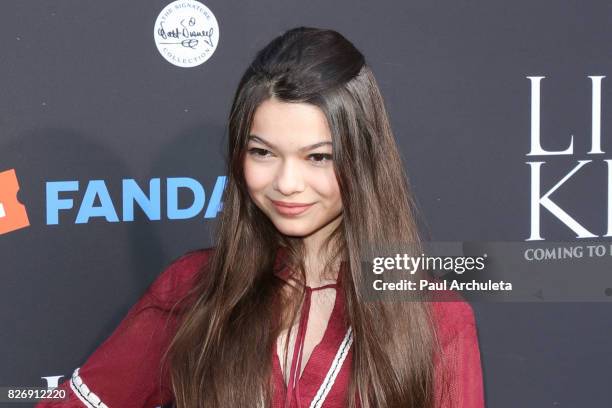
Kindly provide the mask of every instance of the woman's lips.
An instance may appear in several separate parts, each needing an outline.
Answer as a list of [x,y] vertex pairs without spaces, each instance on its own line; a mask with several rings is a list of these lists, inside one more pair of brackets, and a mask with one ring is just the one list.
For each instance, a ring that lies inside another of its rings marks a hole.
[[314,204],[300,203],[294,203],[270,200],[274,206],[277,212],[283,215],[293,216],[294,215],[298,215],[304,212]]

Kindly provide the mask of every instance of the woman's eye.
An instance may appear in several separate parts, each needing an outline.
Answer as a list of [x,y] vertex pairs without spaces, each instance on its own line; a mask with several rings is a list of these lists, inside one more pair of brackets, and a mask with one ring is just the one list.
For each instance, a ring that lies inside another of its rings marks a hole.
[[309,159],[314,162],[319,163],[325,163],[332,160],[332,156],[331,154],[321,153],[316,153],[309,155]]
[[253,156],[258,157],[269,157],[270,153],[268,150],[261,148],[250,148],[249,150],[248,148],[248,153]]

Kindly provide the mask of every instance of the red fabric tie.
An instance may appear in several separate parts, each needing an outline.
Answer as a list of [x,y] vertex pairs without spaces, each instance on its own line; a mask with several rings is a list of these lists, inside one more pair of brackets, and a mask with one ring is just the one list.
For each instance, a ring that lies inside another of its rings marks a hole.
[[297,407],[301,408],[299,385],[299,379],[301,368],[302,355],[309,315],[312,292],[316,290],[320,290],[328,288],[337,288],[339,283],[335,283],[313,288],[305,285],[305,296],[300,315],[297,336],[294,347],[291,367],[284,407],[286,408],[290,407],[294,396],[297,403]]

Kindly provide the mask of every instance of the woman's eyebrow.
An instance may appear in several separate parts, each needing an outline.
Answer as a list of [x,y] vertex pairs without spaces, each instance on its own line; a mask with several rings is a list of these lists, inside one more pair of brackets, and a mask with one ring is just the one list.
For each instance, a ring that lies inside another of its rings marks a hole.
[[303,151],[305,151],[312,150],[321,146],[329,145],[332,146],[332,142],[330,141],[322,141],[324,142],[320,142],[307,146],[303,147],[298,150]]
[[275,146],[261,138],[261,137],[254,135],[249,135],[248,137],[248,141],[251,141],[258,142],[267,146],[271,148],[275,148]]
[[[311,145],[305,146],[297,150],[301,152],[312,150],[321,146],[329,145],[333,145],[331,141],[323,141]],[[256,135],[249,135],[248,137],[248,141],[252,141],[261,143],[273,149],[277,147],[262,138]]]

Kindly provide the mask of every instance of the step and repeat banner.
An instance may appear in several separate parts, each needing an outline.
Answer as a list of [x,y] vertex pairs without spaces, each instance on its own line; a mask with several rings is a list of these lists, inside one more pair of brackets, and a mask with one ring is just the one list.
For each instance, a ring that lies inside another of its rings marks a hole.
[[222,204],[227,116],[238,80],[258,50],[287,29],[299,26],[330,28],[342,33],[363,52],[379,83],[417,203],[423,236],[441,253],[488,258],[488,272],[462,270],[459,288],[472,302],[477,322],[487,407],[597,407],[610,405],[608,369],[612,364],[609,340],[612,336],[612,264],[612,31],[610,2],[544,1],[302,1],[136,0],[132,1],[10,0],[3,3],[0,25],[2,50],[0,100],[0,386],[54,387],[65,379],[107,338],[132,306],[167,265],[187,251],[210,246]]

